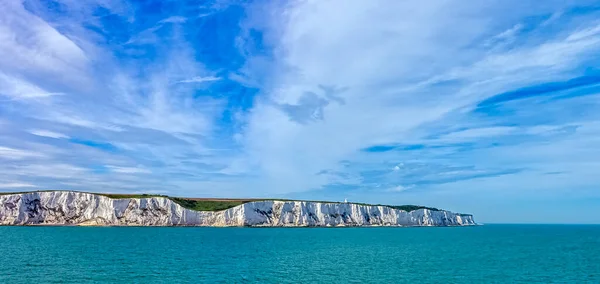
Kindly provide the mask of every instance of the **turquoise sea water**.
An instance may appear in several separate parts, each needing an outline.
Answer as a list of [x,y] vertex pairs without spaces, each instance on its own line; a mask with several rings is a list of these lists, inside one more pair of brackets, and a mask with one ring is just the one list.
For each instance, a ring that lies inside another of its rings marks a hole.
[[476,227],[421,228],[214,228],[160,228],[138,227],[128,228],[108,227],[104,228],[84,227],[0,227],[0,283],[85,283],[92,282],[121,283],[406,283],[600,283],[600,226],[568,225],[487,225]]

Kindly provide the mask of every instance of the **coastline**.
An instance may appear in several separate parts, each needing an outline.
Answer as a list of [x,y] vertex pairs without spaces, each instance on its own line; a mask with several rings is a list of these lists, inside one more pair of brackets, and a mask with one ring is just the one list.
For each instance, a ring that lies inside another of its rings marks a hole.
[[[0,195],[0,225],[56,226],[114,226],[221,227],[407,227],[456,226],[468,226],[477,225],[470,214],[453,213],[449,211],[419,206],[405,206],[373,205],[358,203],[324,202],[288,200],[255,200],[244,202],[235,201],[234,206],[223,210],[207,211],[200,211],[189,209],[201,206],[209,208],[219,208],[229,206],[221,200],[212,203],[204,199],[200,202],[195,199],[171,198],[163,196],[157,196],[137,198],[112,198],[105,195],[70,191],[47,191]],[[397,208],[416,208],[408,211]]]

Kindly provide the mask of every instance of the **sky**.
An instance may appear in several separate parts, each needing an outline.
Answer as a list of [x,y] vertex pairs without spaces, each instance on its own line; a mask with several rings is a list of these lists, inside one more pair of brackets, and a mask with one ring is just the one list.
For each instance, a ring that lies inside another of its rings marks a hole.
[[151,193],[193,197],[262,197],[425,205],[473,214],[479,223],[600,223],[600,3],[596,1],[483,0],[399,1],[390,0],[238,1],[0,0],[0,131],[0,191],[23,191],[55,189],[123,193]]

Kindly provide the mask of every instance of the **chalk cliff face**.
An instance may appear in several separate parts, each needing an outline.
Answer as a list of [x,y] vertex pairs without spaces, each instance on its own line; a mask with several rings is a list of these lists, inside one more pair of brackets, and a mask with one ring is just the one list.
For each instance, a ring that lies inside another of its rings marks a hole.
[[452,226],[475,225],[472,215],[463,215],[445,211],[435,211],[423,209],[408,212],[383,206],[372,206],[347,203],[327,203],[296,201],[259,201],[246,203],[226,210],[213,212],[207,211],[195,211],[184,208],[167,198],[159,197],[123,199],[112,199],[105,196],[79,192],[54,191],[50,192],[38,192],[4,195],[0,195],[0,225],[72,225],[121,226],[264,226],[272,227],[317,226]]

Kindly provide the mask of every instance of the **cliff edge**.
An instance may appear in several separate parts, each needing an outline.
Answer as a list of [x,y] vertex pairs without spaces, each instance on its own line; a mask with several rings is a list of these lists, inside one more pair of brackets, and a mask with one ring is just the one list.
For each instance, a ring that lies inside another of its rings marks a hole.
[[100,194],[68,191],[49,191],[47,192],[31,192],[0,195],[0,225],[63,225],[96,226],[213,226],[218,227],[235,226],[297,227],[360,226],[459,226],[476,225],[472,215],[455,213],[443,210],[421,209],[407,211],[386,206],[349,203],[329,203],[325,202],[269,200],[247,202],[225,210],[217,211],[198,211],[187,209],[167,197],[127,198],[114,199]]

